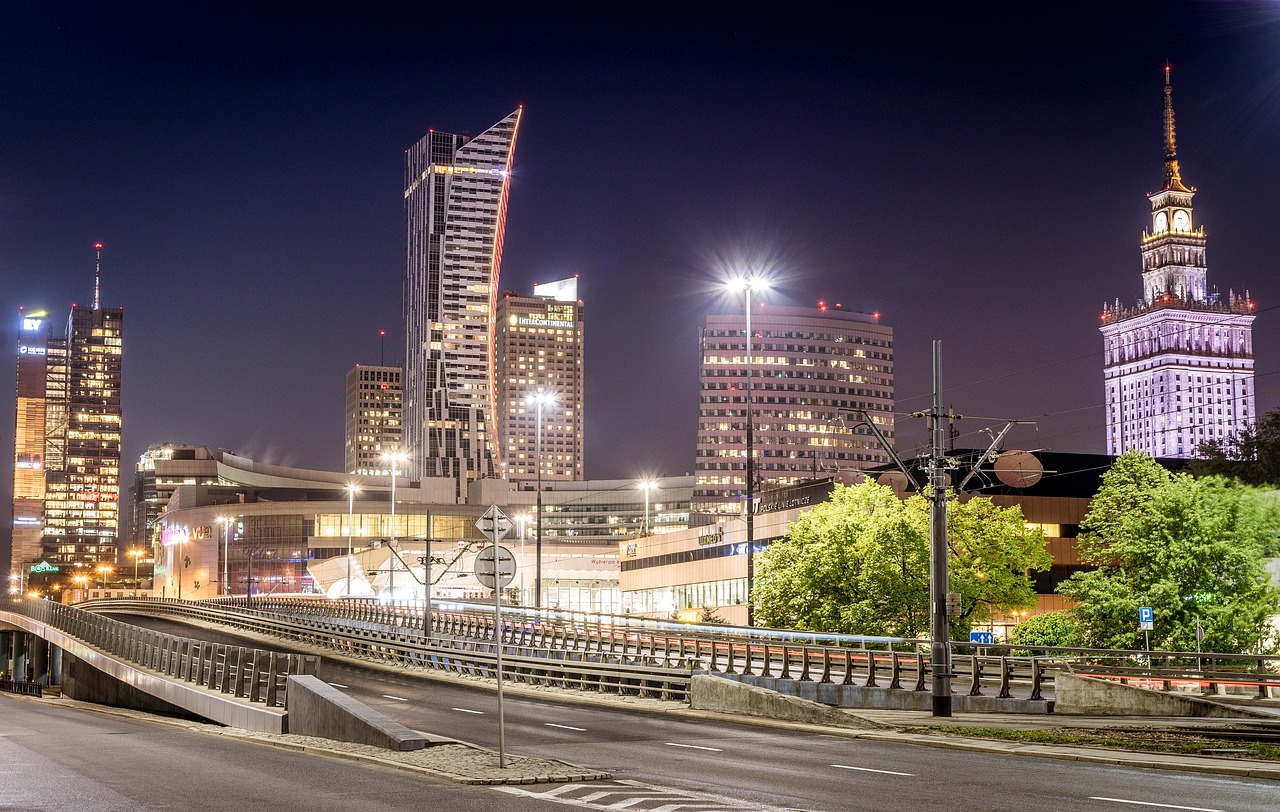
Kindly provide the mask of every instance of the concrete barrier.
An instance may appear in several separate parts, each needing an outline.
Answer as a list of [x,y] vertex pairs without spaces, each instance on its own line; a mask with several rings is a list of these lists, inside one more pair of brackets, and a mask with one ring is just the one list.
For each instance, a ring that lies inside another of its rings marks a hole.
[[690,707],[694,709],[731,713],[813,724],[872,729],[879,729],[881,725],[817,702],[710,675],[694,675],[690,691]]
[[1277,718],[1272,714],[1252,709],[1231,706],[1192,696],[1181,695],[1126,685],[1096,677],[1088,677],[1060,672],[1055,677],[1056,700],[1054,710],[1058,714],[1225,718]]
[[380,712],[346,695],[314,676],[296,675],[288,677],[286,732],[374,746],[397,751],[417,750],[433,744],[454,743],[451,739],[423,735],[391,719]]

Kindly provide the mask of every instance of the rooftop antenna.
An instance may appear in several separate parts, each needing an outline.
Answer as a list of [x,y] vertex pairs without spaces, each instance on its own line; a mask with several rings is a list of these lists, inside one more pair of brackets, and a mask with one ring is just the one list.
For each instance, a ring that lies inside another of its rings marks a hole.
[[380,366],[385,366],[385,330],[380,330],[381,345]]
[[96,311],[100,308],[100,271],[102,243],[95,243],[96,258],[95,271],[95,285],[93,305],[93,310]]

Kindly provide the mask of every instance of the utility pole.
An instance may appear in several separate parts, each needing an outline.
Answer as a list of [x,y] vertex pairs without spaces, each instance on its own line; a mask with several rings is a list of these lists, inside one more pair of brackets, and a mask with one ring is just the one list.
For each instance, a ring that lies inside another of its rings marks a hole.
[[933,340],[933,406],[930,414],[932,446],[928,464],[930,487],[930,579],[932,710],[935,717],[950,717],[952,712],[950,632],[947,609],[947,596],[949,585],[947,530],[947,475],[948,463],[944,453],[950,415],[943,412],[940,395],[942,346],[940,340]]

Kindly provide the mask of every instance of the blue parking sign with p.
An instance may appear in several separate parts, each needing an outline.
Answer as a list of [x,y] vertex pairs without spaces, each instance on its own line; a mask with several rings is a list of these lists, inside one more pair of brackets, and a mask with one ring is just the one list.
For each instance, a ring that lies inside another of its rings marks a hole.
[[1153,623],[1153,610],[1149,607],[1139,607],[1139,617],[1140,623]]

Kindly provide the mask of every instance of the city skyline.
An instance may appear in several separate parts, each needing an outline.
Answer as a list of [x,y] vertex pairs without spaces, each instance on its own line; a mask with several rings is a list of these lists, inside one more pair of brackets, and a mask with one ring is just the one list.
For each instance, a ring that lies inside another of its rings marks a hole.
[[[540,26],[492,44],[488,63],[446,44],[428,60],[385,18],[330,25],[267,16],[241,31],[235,7],[197,32],[129,21],[77,4],[19,11],[2,44],[11,125],[0,145],[0,295],[6,343],[16,347],[19,305],[57,311],[92,300],[93,242],[104,243],[102,296],[130,317],[124,389],[124,469],[153,442],[203,443],[267,462],[338,471],[343,461],[342,375],[355,363],[379,363],[385,329],[388,364],[402,361],[403,152],[430,130],[478,133],[520,104],[525,110],[513,176],[499,293],[577,274],[591,310],[586,362],[588,479],[691,473],[696,459],[698,330],[709,315],[738,309],[714,288],[729,269],[771,270],[777,289],[764,306],[814,306],[820,299],[881,316],[893,327],[898,450],[909,452],[926,441],[923,423],[903,416],[928,404],[931,340],[943,341],[943,400],[965,415],[960,442],[1009,417],[1039,421],[1010,438],[1010,446],[1101,453],[1105,430],[1099,313],[1104,302],[1137,300],[1141,235],[1161,176],[1162,69],[1174,65],[1182,171],[1198,185],[1197,220],[1208,230],[1214,283],[1251,292],[1257,306],[1257,414],[1280,405],[1273,260],[1280,252],[1268,195],[1280,172],[1271,144],[1280,113],[1280,22],[1274,5],[1173,3],[1066,12],[1047,31],[1016,15],[945,16],[918,24],[889,12],[873,12],[860,32],[824,32],[818,24],[698,23],[677,32],[646,25],[624,33]],[[13,426],[12,396],[1,419]]]

